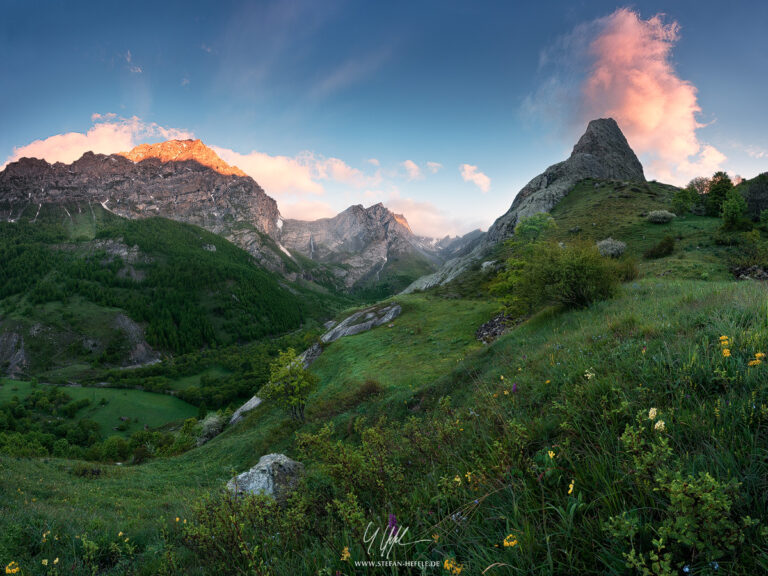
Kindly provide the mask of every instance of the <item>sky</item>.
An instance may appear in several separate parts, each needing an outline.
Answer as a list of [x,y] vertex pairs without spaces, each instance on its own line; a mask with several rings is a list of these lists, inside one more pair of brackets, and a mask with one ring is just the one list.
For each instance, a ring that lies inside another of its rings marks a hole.
[[614,2],[569,0],[544,2],[309,0],[264,1],[106,2],[3,0],[0,28],[0,167],[25,155],[70,163],[88,150],[103,153],[126,151],[138,143],[196,137],[253,177],[275,199],[284,218],[314,219],[331,216],[354,204],[381,203],[406,217],[416,233],[440,238],[486,227],[507,210],[519,189],[548,166],[566,158],[591,118],[614,116],[645,167],[646,177],[684,186],[691,178],[720,170],[747,178],[768,170],[768,137],[765,95],[768,91],[768,2],[722,2],[708,0],[619,4]]

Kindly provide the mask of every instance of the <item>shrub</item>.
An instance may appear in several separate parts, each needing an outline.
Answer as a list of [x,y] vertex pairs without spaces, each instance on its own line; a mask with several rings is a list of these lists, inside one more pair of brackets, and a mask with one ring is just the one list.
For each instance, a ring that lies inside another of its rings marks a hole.
[[201,445],[220,434],[224,427],[225,422],[220,413],[216,412],[212,412],[205,417],[201,423],[201,432],[197,442]]
[[500,294],[513,313],[531,313],[537,308],[549,304],[560,304],[568,308],[584,307],[595,301],[611,297],[619,283],[614,265],[601,256],[596,246],[583,243],[564,245],[549,242],[521,247],[507,263],[507,268],[494,288],[495,292]]
[[290,348],[280,353],[278,357],[270,366],[270,380],[258,393],[265,398],[276,400],[280,406],[288,410],[292,418],[300,421],[304,421],[304,412],[307,398],[317,385],[318,379],[315,375],[305,369],[294,349]]
[[596,243],[599,253],[605,257],[618,258],[626,251],[626,243],[609,237]]
[[667,235],[657,244],[644,253],[644,257],[648,259],[658,259],[670,255],[674,250],[675,240],[671,235]]
[[736,228],[741,221],[743,216],[747,209],[747,202],[739,191],[735,189],[731,189],[727,194],[726,198],[722,206],[722,217],[724,226],[728,228]]
[[629,258],[624,258],[616,262],[616,272],[620,281],[625,282],[633,281],[639,277],[639,269],[637,261],[634,257],[627,257]]
[[646,218],[649,222],[657,224],[662,224],[667,223],[673,220],[676,216],[675,214],[666,210],[656,210],[648,213]]

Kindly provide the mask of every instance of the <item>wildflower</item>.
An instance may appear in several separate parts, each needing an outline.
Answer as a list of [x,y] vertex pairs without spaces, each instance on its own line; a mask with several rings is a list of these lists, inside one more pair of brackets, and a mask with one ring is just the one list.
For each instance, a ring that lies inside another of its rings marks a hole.
[[456,475],[453,481],[457,483],[457,485],[461,485],[461,479],[459,475]]
[[551,382],[551,380],[547,379],[549,380],[546,380],[545,384],[550,384]]
[[43,559],[41,563],[44,566],[48,566],[48,559]]
[[343,561],[347,561],[349,560],[351,555],[349,551],[349,548],[345,546],[342,551],[341,557],[340,560]]
[[655,431],[661,432],[665,430],[665,422],[662,420],[658,420],[660,421],[657,421],[654,427]]
[[177,518],[176,516],[175,521],[177,524],[180,520],[180,518],[178,517]]
[[757,359],[756,359],[748,362],[748,366],[753,367],[761,364],[761,360]]
[[518,392],[517,391],[517,383],[515,382],[513,382],[512,391],[514,393]]
[[548,453],[548,455],[550,459],[554,459],[555,455],[555,452],[553,450],[549,450]]
[[186,524],[187,523],[187,519],[183,519],[183,524]]
[[657,409],[654,407],[652,407],[649,411],[648,415],[648,419],[651,420],[655,420],[657,416]]
[[129,539],[127,536],[124,540],[125,544],[126,543],[130,540]]
[[439,534],[435,533],[436,534],[432,534],[432,538],[435,543],[437,543],[439,539]]
[[766,354],[762,352],[759,352],[755,354],[755,358],[759,360],[763,360],[766,358]]
[[53,562],[54,566],[55,565],[59,563],[59,559],[57,556]]
[[472,474],[469,470],[465,475],[467,482],[471,482],[472,476]]
[[19,564],[14,561],[12,562],[6,566],[5,571],[6,574],[15,574],[19,572],[20,570]]
[[504,381],[502,380],[504,380],[504,376],[502,375],[500,375],[500,380]]
[[575,481],[576,480],[572,479],[569,485],[568,491],[568,495],[571,495],[573,492]]
[[517,545],[518,541],[515,535],[514,534],[510,534],[504,539],[503,543],[504,547],[513,547]]
[[388,521],[388,529],[390,529],[393,535],[397,533],[398,529],[397,520],[395,515],[393,514],[389,514]]
[[505,395],[509,395],[509,391],[508,390],[504,390],[503,393]]
[[121,530],[118,534],[118,537],[122,537],[123,536],[123,532]]
[[594,368],[589,368],[591,369],[586,370],[584,376],[587,380],[590,380],[595,377],[595,375]]
[[455,575],[459,575],[463,569],[463,565],[459,564],[454,558],[447,558],[444,562],[444,569],[451,574]]
[[726,348],[725,347],[722,351],[722,355],[726,358],[731,356],[731,354],[730,349]]

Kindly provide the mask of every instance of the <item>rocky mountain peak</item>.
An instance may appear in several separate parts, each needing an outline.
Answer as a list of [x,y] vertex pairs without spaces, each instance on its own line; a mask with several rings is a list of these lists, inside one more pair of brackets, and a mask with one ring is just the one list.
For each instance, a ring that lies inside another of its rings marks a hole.
[[513,234],[514,228],[519,220],[540,212],[548,212],[563,198],[568,194],[579,181],[587,178],[602,179],[614,179],[639,182],[645,182],[642,165],[628,143],[616,121],[611,118],[591,120],[584,134],[580,137],[568,159],[549,167],[541,174],[532,179],[516,196],[508,212],[499,218],[489,229],[487,239],[488,243],[495,243]]
[[170,140],[155,144],[144,144],[134,147],[131,151],[118,154],[135,162],[139,162],[152,158],[159,159],[162,163],[170,162],[195,161],[224,175],[247,176],[244,172],[235,166],[231,166],[225,162],[211,149],[198,139],[190,140]]

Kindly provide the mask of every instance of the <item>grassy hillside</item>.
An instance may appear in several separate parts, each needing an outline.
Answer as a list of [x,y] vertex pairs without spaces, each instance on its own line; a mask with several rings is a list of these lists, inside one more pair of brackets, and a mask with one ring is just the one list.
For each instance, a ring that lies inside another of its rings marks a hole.
[[[245,342],[290,331],[315,318],[322,318],[348,299],[288,284],[256,265],[247,253],[218,236],[189,225],[158,218],[131,221],[116,217],[97,207],[92,215],[78,214],[76,218],[57,218],[54,214],[40,213],[36,222],[0,223],[0,331],[23,336],[28,360],[26,372],[60,380],[73,376],[70,372],[56,373],[70,365],[106,366],[132,363],[131,354],[142,339],[142,328],[147,343],[160,352],[181,353],[208,347]],[[126,316],[139,325],[137,334],[133,324],[120,319]]]
[[[0,457],[0,563],[18,562],[27,573],[43,573],[42,560],[60,557],[74,574],[291,574],[407,574],[413,569],[355,567],[354,561],[382,559],[363,539],[366,525],[408,527],[407,546],[394,548],[392,559],[438,563],[424,573],[465,574],[756,574],[768,571],[768,471],[766,464],[768,441],[768,290],[763,282],[733,280],[727,272],[741,248],[716,242],[722,221],[690,214],[666,224],[652,224],[644,217],[650,210],[669,209],[672,189],[652,183],[646,186],[584,182],[552,212],[558,225],[548,238],[556,241],[620,239],[637,265],[638,277],[622,285],[614,297],[577,310],[545,307],[488,346],[474,340],[475,329],[500,308],[487,291],[493,272],[466,274],[456,287],[396,298],[404,312],[391,324],[329,344],[312,368],[321,381],[309,401],[305,423],[294,422],[268,401],[203,447],[129,467],[98,464],[99,475],[84,474],[80,463],[59,459]],[[280,511],[250,499],[236,506],[219,492],[228,478],[276,451],[304,462],[307,472],[300,490]],[[164,376],[180,391],[231,378],[248,354],[270,354],[255,348],[240,352],[192,356]],[[668,234],[675,239],[672,253],[656,259],[643,256]],[[162,376],[150,366],[134,373],[147,380]]]

